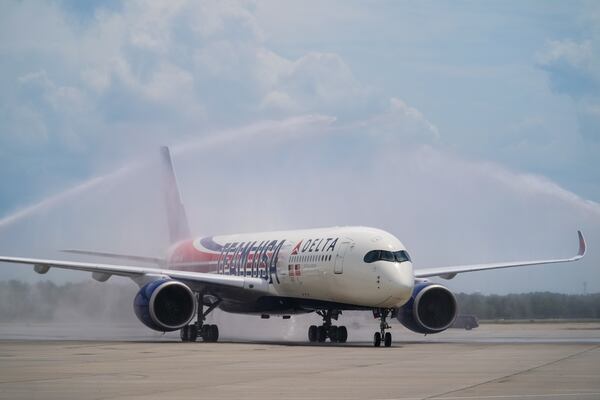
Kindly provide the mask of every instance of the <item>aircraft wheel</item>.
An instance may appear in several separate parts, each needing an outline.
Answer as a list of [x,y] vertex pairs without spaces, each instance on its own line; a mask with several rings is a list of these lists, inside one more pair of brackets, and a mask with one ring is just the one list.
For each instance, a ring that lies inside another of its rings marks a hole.
[[189,325],[188,328],[188,340],[192,342],[194,342],[197,340],[198,334],[198,330],[196,325],[195,324],[193,325]]
[[331,326],[329,329],[329,337],[331,342],[338,342],[339,340],[339,328],[336,326]]
[[210,325],[203,324],[198,335],[205,341],[210,341],[208,340],[210,333],[209,334]]
[[324,326],[319,326],[317,329],[317,341],[320,342],[325,342],[327,335],[325,334],[327,334],[326,330]]
[[218,341],[219,333],[217,325],[203,325],[201,329],[201,331],[200,335],[206,343],[207,342],[214,342]]
[[374,335],[373,343],[375,347],[380,347],[381,343],[381,336],[380,332],[376,332]]
[[213,342],[217,342],[219,337],[219,333],[218,326],[216,325],[210,325],[210,341]]
[[182,327],[180,331],[180,337],[182,342],[186,342],[189,341],[189,325],[186,325]]
[[337,331],[337,336],[338,342],[343,343],[345,343],[347,340],[348,333],[347,332],[347,328],[344,326],[340,326]]
[[392,336],[390,332],[386,332],[385,335],[384,343],[385,347],[390,347],[392,343]]
[[317,326],[313,325],[312,324],[309,328],[308,333],[309,342],[316,342],[317,340]]

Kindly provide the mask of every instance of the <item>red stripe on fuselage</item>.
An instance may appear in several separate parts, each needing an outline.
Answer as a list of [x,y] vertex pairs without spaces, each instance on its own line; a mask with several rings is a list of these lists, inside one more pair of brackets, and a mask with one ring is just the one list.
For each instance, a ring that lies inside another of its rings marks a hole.
[[178,245],[173,251],[170,256],[169,260],[169,264],[188,263],[201,262],[218,261],[220,253],[214,252],[205,252],[198,249],[194,246],[194,240],[188,240]]

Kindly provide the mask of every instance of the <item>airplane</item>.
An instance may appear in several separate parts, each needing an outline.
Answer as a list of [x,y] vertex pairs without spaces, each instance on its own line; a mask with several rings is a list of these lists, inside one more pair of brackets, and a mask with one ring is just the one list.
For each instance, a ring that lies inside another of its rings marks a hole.
[[287,319],[296,314],[316,313],[324,320],[320,326],[312,325],[308,328],[308,341],[314,343],[345,343],[349,337],[347,327],[335,324],[342,312],[348,310],[370,311],[379,322],[379,329],[373,334],[373,345],[389,347],[393,344],[388,318],[397,319],[404,327],[421,334],[439,333],[449,328],[457,317],[457,301],[452,292],[443,285],[429,281],[432,276],[452,280],[458,273],[578,261],[585,256],[586,244],[583,234],[578,230],[579,249],[576,256],[564,259],[553,259],[413,269],[411,258],[405,246],[393,235],[380,229],[365,227],[341,227],[227,235],[192,238],[178,186],[169,147],[161,147],[161,161],[168,226],[171,243],[164,258],[71,249],[65,251],[70,253],[103,257],[152,265],[146,267],[140,266],[0,256],[0,261],[15,264],[32,265],[35,272],[45,275],[52,267],[91,272],[94,280],[104,282],[114,275],[131,278],[140,288],[133,301],[136,317],[149,328],[161,332],[179,331],[182,342],[194,342],[200,338],[206,342],[216,342],[219,337],[218,325],[205,323],[207,316],[216,308],[232,313],[251,314],[266,318],[280,316]]

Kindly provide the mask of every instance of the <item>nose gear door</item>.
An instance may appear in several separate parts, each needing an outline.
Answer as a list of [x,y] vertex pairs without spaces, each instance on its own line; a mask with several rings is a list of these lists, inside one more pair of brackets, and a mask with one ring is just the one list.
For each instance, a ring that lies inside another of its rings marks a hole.
[[345,255],[351,244],[351,242],[349,241],[345,241],[340,244],[340,245],[336,254],[335,258],[334,269],[334,273],[337,274],[342,274],[343,272],[343,264]]

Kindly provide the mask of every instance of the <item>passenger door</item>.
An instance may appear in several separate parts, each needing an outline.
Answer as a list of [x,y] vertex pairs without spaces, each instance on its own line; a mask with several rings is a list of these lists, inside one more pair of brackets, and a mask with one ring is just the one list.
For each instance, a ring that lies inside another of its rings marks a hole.
[[337,251],[335,258],[334,269],[334,273],[337,274],[342,274],[343,272],[343,266],[344,258],[351,244],[351,242],[347,240],[341,243]]

